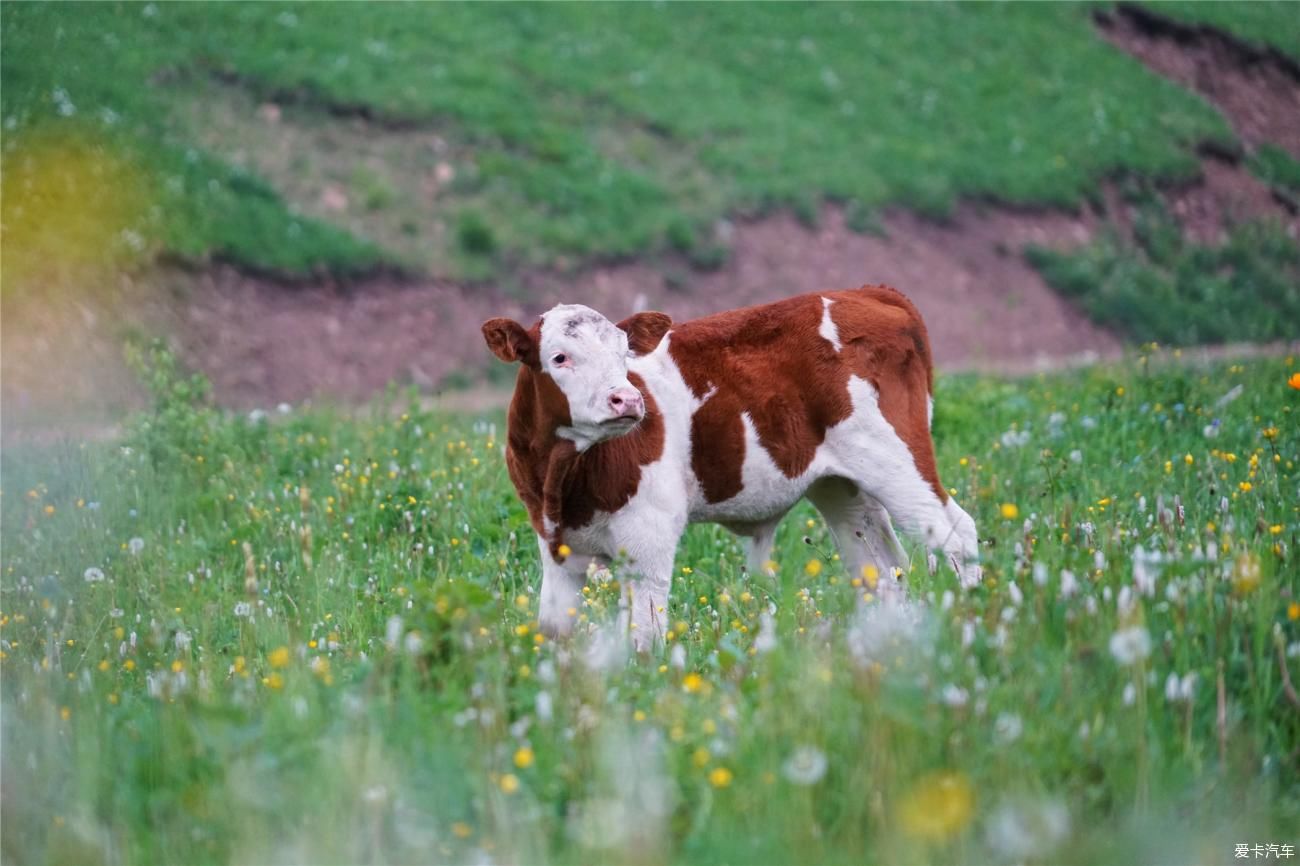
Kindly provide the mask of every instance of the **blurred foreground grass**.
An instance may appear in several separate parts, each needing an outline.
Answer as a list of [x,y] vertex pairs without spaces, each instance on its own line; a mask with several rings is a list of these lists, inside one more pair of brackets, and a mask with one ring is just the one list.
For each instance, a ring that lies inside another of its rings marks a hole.
[[671,646],[647,658],[628,657],[611,626],[617,585],[593,581],[578,617],[593,633],[557,646],[536,634],[536,545],[502,466],[500,420],[441,417],[379,405],[367,419],[314,411],[245,418],[205,408],[203,381],[178,378],[164,354],[145,359],[157,403],[118,444],[5,449],[0,608],[5,860],[30,863],[689,862],[1229,862],[1236,843],[1298,842],[1300,710],[1284,697],[1284,665],[1300,677],[1296,550],[1300,535],[1300,374],[1290,357],[1200,370],[1142,356],[1128,366],[1026,380],[941,378],[934,417],[942,475],[986,537],[986,585],[966,595],[914,553],[913,609],[854,608],[870,586],[842,569],[814,512],[801,507],[778,536],[778,579],[745,579],[739,543],[715,526],[692,527],[680,553],[670,612]]

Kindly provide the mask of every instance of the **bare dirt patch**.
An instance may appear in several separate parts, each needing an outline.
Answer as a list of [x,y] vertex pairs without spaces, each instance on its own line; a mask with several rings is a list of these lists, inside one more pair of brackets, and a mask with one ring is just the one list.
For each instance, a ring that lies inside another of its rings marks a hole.
[[1286,226],[1292,238],[1300,237],[1300,217],[1263,182],[1237,163],[1214,156],[1204,156],[1201,161],[1200,178],[1193,183],[1171,187],[1165,190],[1165,198],[1171,212],[1182,226],[1185,236],[1194,242],[1205,245],[1223,243],[1233,225],[1246,221],[1264,218],[1276,220]]
[[514,296],[492,286],[467,286],[436,280],[412,283],[377,278],[342,289],[332,286],[287,286],[220,267],[196,274],[166,269],[97,297],[5,306],[3,399],[8,422],[75,415],[74,408],[99,418],[141,402],[122,361],[122,339],[131,332],[168,334],[185,362],[211,379],[217,400],[229,406],[247,408],[314,399],[353,401],[368,398],[391,382],[414,384],[429,392],[482,380],[493,362],[483,346],[478,324],[496,314],[529,320],[559,301],[586,303],[616,318],[644,308],[661,309],[679,320],[801,293],[883,282],[899,287],[915,299],[929,325],[938,363],[945,368],[1030,369],[1077,357],[1114,356],[1121,343],[1054,294],[1019,254],[1026,243],[1066,247],[1087,241],[1093,217],[1047,212],[1013,212],[969,203],[947,224],[938,224],[902,211],[886,216],[883,236],[852,232],[838,208],[826,207],[812,230],[787,213],[728,227],[733,252],[724,267],[704,274],[679,261],[640,261],[586,269],[570,276],[542,270],[521,274]]
[[[1103,223],[1125,226],[1129,208],[1108,182],[1103,206],[1076,214],[1044,210],[1015,211],[989,203],[966,203],[944,224],[901,210],[886,214],[878,235],[851,231],[840,208],[826,206],[812,229],[787,213],[721,226],[732,253],[719,270],[701,273],[682,260],[641,260],[565,273],[537,270],[515,274],[511,293],[494,284],[470,286],[442,280],[369,279],[342,288],[331,283],[288,286],[220,266],[194,274],[169,268],[127,279],[103,294],[4,306],[2,391],[6,433],[32,424],[43,430],[89,418],[95,428],[144,402],[122,359],[122,341],[130,334],[167,334],[187,364],[210,378],[219,402],[238,408],[269,407],[281,402],[366,400],[391,382],[416,385],[426,393],[447,392],[485,379],[493,363],[482,344],[478,324],[496,314],[528,321],[557,302],[584,302],[616,318],[644,308],[660,309],[680,320],[796,294],[880,282],[897,286],[913,298],[927,320],[940,368],[1022,372],[1118,356],[1122,343],[1051,290],[1020,253],[1029,244],[1068,250],[1088,242]],[[1232,219],[1267,214],[1286,216],[1264,185],[1236,166],[1207,156],[1200,180],[1165,191],[1171,210],[1200,242],[1217,242]]]
[[[1148,7],[1122,3],[1095,16],[1102,36],[1159,74],[1201,95],[1222,113],[1248,152],[1271,143],[1300,158],[1300,68],[1293,59],[1274,49],[1245,42],[1212,26],[1188,24],[1165,16]],[[1189,183],[1167,185],[1161,192],[1188,239],[1199,244],[1223,243],[1232,224],[1268,217],[1284,223],[1292,237],[1300,237],[1300,220],[1290,197],[1281,195],[1243,167],[1241,152],[1208,148],[1202,153],[1200,177]],[[1124,233],[1132,224],[1130,208],[1122,202],[1112,182],[1104,185],[1105,215]]]
[[1188,25],[1166,17],[1146,7],[1121,3],[1116,9],[1099,14],[1097,19],[1103,36],[1157,72],[1202,95],[1219,109],[1250,150],[1267,141],[1287,150],[1293,157],[1300,158],[1300,70],[1294,61],[1279,52],[1246,43],[1212,27]]
[[1090,218],[1051,213],[1018,214],[969,204],[948,224],[940,225],[903,212],[888,215],[885,237],[854,233],[837,208],[825,208],[817,228],[810,230],[787,214],[733,227],[730,263],[715,272],[701,273],[662,263],[639,262],[589,269],[569,278],[549,271],[523,274],[524,302],[488,287],[464,288],[449,283],[363,284],[348,292],[311,288],[291,291],[224,269],[204,276],[190,287],[178,339],[188,360],[211,377],[219,399],[234,405],[261,405],[325,395],[363,399],[392,380],[431,387],[467,370],[475,377],[489,364],[477,326],[486,317],[505,314],[528,321],[557,302],[586,303],[617,319],[641,308],[661,309],[680,320],[805,292],[883,282],[902,288],[917,302],[929,325],[939,365],[950,368],[1024,368],[1082,354],[1113,355],[1121,348],[1113,336],[1093,325],[1050,290],[1019,255],[1023,245],[1069,246],[1087,240]]

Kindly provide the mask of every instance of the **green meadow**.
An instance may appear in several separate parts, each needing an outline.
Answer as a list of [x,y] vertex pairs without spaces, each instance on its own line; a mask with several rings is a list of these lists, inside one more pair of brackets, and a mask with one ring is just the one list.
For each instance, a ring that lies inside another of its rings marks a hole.
[[[1191,181],[1199,170],[1198,148],[1234,152],[1280,199],[1293,205],[1299,164],[1281,141],[1246,148],[1212,105],[1104,41],[1093,20],[1099,4],[492,4],[9,3],[0,8],[6,229],[16,255],[4,259],[6,292],[48,262],[118,247],[129,261],[158,259],[192,268],[216,261],[282,281],[347,281],[382,273],[444,278],[516,292],[538,268],[560,272],[633,258],[713,270],[731,257],[729,221],[791,211],[811,227],[829,202],[842,208],[853,230],[883,232],[885,208],[904,207],[942,221],[965,199],[1029,208],[1079,209],[1101,199],[1101,184],[1119,179],[1128,202],[1166,237],[1129,239],[1119,225],[1103,225],[1091,245],[1070,254],[1026,251],[1048,281],[1101,322],[1133,340],[1186,343],[1294,338],[1300,298],[1295,241],[1277,221],[1238,218],[1222,242],[1204,246],[1182,241],[1176,219],[1148,219],[1156,188]],[[1300,56],[1295,16],[1285,3],[1160,3],[1158,12],[1185,22],[1211,25],[1289,58]],[[108,237],[44,233],[44,225],[104,224]],[[1235,299],[1240,314],[1216,317],[1225,295]],[[1149,306],[1168,312],[1167,322],[1150,324]]]
[[871,596],[872,575],[845,574],[817,514],[803,505],[781,527],[776,578],[744,576],[740,543],[716,526],[693,526],[679,551],[667,645],[643,657],[628,653],[615,625],[619,574],[592,577],[578,611],[579,636],[557,644],[537,634],[537,546],[502,465],[502,418],[429,415],[396,391],[363,413],[297,409],[247,416],[211,408],[202,380],[183,377],[163,351],[137,358],[155,401],[116,442],[14,446],[4,449],[0,621],[4,860],[17,863],[974,863],[1232,862],[1237,844],[1295,844],[1300,818],[1300,712],[1293,686],[1299,676],[1300,370],[1292,357],[1198,367],[1161,350],[1119,366],[1017,380],[940,376],[934,423],[941,477],[980,525],[986,582],[968,593],[914,549],[907,608],[885,607]]
[[[420,272],[482,279],[523,266],[557,266],[671,249],[708,266],[727,255],[713,228],[721,217],[790,208],[812,222],[823,200],[843,203],[856,226],[870,227],[887,204],[943,217],[962,196],[1026,205],[1078,206],[1105,176],[1126,172],[1169,180],[1194,174],[1198,143],[1231,144],[1232,132],[1212,107],[1103,41],[1092,24],[1093,6],[730,4],[319,4],[13,3],[1,10],[6,155],[47,126],[84,129],[107,138],[150,172],[158,209],[136,228],[182,259],[222,258],[255,270],[298,276],[324,270],[347,275],[385,264]],[[1294,43],[1289,11],[1271,4],[1185,5],[1180,14],[1229,20],[1284,46]],[[266,101],[284,108],[281,125],[303,136],[284,163],[275,161],[256,107]],[[348,228],[314,205],[329,183],[370,214]],[[432,201],[411,193],[442,173]],[[339,133],[347,117],[367,121],[362,132]]]

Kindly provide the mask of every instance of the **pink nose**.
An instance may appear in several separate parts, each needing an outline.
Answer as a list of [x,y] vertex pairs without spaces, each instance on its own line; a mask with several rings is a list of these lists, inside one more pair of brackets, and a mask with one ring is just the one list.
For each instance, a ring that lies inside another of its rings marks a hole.
[[634,388],[618,388],[609,395],[609,405],[615,417],[625,417],[640,418],[644,413],[644,402],[641,393]]

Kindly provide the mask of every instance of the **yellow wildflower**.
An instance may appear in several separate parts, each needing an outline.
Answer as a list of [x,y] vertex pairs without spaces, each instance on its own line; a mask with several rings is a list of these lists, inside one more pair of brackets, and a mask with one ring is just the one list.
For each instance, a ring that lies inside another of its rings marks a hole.
[[283,668],[289,665],[290,659],[290,650],[285,646],[280,646],[271,652],[268,656],[268,662],[274,668]]
[[729,786],[733,780],[733,775],[731,771],[724,767],[715,767],[709,774],[708,778],[711,785],[716,788],[725,788]]
[[1258,588],[1261,580],[1259,559],[1252,554],[1244,552],[1237,557],[1234,563],[1232,578],[1233,589],[1237,595],[1244,596],[1249,594]]
[[1013,503],[1003,503],[1000,507],[1000,512],[1002,517],[1009,520],[1018,518],[1019,513],[1018,506]]
[[[878,582],[879,574],[878,568],[874,565],[868,564],[863,566],[861,570],[862,576],[865,581],[870,588],[874,589]],[[858,585],[856,582],[854,585]]]
[[906,834],[912,837],[937,841],[949,838],[962,831],[970,822],[974,813],[974,790],[969,780],[959,772],[939,772],[925,776],[916,783],[899,804],[898,815],[901,827]]

